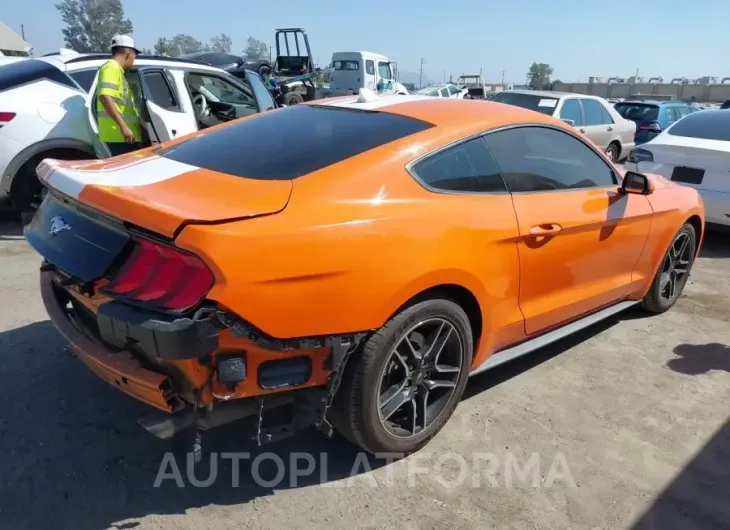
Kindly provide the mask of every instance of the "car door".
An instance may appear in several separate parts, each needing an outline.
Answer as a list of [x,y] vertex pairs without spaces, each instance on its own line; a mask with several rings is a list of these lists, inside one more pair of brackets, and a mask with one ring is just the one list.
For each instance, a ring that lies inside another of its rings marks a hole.
[[660,119],[660,124],[662,129],[666,129],[676,122],[680,118],[676,110],[676,106],[669,105],[663,107],[662,111],[662,115]]
[[520,126],[488,134],[485,139],[500,167],[511,194],[519,228],[518,246],[520,262],[519,304],[525,318],[525,333],[530,334],[538,333],[620,300],[636,282],[644,280],[633,272],[648,236],[652,211],[647,198],[641,195],[623,194],[619,192],[619,179],[614,170],[595,149],[575,135],[549,126]]
[[600,102],[596,100],[588,98],[581,98],[581,102],[584,114],[584,124],[582,129],[587,137],[603,150],[607,148],[613,136],[613,122],[605,120],[607,115],[604,111]]
[[111,153],[107,146],[100,139],[98,125],[96,118],[96,88],[98,84],[98,68],[93,81],[93,82],[85,98],[85,105],[87,116],[87,121],[90,131],[89,137],[92,139],[93,146],[96,157],[100,159],[111,158]]
[[[481,275],[478,279],[485,288],[486,304],[490,307],[484,318],[489,320],[488,329],[500,330],[481,340],[481,347],[493,352],[507,343],[523,336],[524,319],[518,303],[519,285],[519,259],[517,246],[518,232],[517,222],[512,202],[498,166],[482,137],[465,139],[421,158],[408,170],[425,189],[444,198],[435,200],[445,208],[465,214],[471,221],[452,229],[456,229],[466,260],[479,264]],[[436,234],[434,242],[442,237]]]
[[262,78],[256,73],[252,71],[246,71],[246,79],[254,94],[254,96],[257,101],[260,112],[265,112],[270,110],[274,110],[277,106],[271,93],[266,86]]
[[140,104],[143,119],[151,125],[150,138],[153,143],[159,143],[192,133],[198,130],[197,126],[191,116],[185,112],[181,104],[179,95],[173,78],[162,67],[142,67],[137,70],[140,94],[135,95],[141,99]]

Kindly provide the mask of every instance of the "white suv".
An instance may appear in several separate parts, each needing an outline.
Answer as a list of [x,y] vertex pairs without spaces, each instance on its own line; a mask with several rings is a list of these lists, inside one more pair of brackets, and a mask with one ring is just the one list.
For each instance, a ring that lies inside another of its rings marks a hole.
[[[43,158],[74,159],[105,158],[109,156],[108,148],[99,141],[95,115],[96,105],[94,95],[98,68],[110,58],[110,54],[81,54],[63,51],[41,57],[0,63],[0,208],[31,212],[40,199],[42,190],[34,170]],[[220,69],[200,62],[166,57],[139,56],[127,76],[130,86],[135,92],[152,143],[158,143],[227,121],[276,108],[276,103],[259,75],[247,70],[245,79],[239,79]]]

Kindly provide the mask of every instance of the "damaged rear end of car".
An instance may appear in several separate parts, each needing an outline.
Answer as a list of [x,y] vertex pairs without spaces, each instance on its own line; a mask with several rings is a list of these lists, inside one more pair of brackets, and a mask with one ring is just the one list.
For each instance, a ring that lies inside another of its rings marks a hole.
[[[319,110],[301,106],[230,123],[181,142],[101,161],[65,162],[44,159],[37,172],[48,193],[25,233],[28,243],[44,258],[41,268],[41,294],[51,320],[84,364],[113,386],[158,410],[138,420],[147,431],[165,440],[188,428],[201,431],[250,416],[256,421],[253,436],[260,444],[290,436],[302,428],[314,426],[331,436],[333,429],[326,417],[342,378],[345,363],[370,331],[280,339],[268,335],[233,310],[232,295],[224,296],[234,264],[217,263],[222,250],[213,237],[203,235],[203,250],[194,252],[180,243],[187,228],[220,229],[285,212],[296,179],[376,146],[431,127],[429,123],[367,111]],[[289,119],[313,129],[306,147],[294,152],[286,143]],[[316,134],[341,139],[344,131],[357,140],[335,150]],[[350,128],[350,114],[370,123],[361,130],[373,131],[371,137]],[[243,129],[254,125],[263,130],[245,135],[246,145],[240,145]],[[260,152],[281,153],[275,164]],[[235,267],[246,266],[245,252],[241,251]]]
[[[256,417],[255,436],[260,444],[293,434],[298,428],[323,424],[330,401],[324,362],[336,365],[356,344],[358,337],[326,337],[286,342],[267,337],[207,296],[215,284],[225,281],[214,264],[207,264],[206,259],[176,246],[174,238],[139,226],[89,206],[50,185],[44,201],[25,232],[28,243],[44,257],[40,272],[42,301],[54,325],[71,346],[76,356],[90,369],[114,387],[159,410],[138,420],[141,426],[159,438],[169,438],[186,429],[204,430],[250,416]],[[189,223],[214,223],[215,219],[196,220],[186,213],[178,228],[166,221],[173,232]],[[68,180],[74,171],[49,161],[56,171],[65,171]],[[40,167],[48,185],[48,167]],[[300,353],[294,357],[288,354],[294,349]],[[221,222],[231,221],[226,213]]]

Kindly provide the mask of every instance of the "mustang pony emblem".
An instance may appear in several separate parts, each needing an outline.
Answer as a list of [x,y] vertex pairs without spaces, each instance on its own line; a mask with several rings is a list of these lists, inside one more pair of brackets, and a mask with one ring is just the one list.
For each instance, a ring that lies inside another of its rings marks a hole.
[[60,232],[64,230],[71,230],[71,226],[67,224],[61,216],[54,216],[51,220],[49,235],[54,236]]

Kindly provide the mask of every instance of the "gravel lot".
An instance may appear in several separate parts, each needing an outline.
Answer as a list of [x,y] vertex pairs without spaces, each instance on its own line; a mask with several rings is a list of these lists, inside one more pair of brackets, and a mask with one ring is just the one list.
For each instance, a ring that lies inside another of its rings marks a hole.
[[[168,479],[153,487],[166,451],[184,451],[182,444],[157,440],[134,423],[148,409],[100,381],[70,354],[44,313],[37,288],[39,258],[23,240],[17,227],[7,222],[0,225],[0,281],[3,307],[0,323],[0,444],[8,458],[0,461],[0,528],[24,529],[175,528],[453,528],[544,529],[577,528],[708,529],[730,527],[730,424],[728,409],[730,395],[730,236],[710,235],[684,296],[670,313],[649,318],[634,310],[529,357],[474,379],[450,424],[421,454],[381,467],[359,458],[354,448],[337,438],[327,441],[315,433],[258,449],[237,424],[206,435],[205,451],[251,453],[240,465],[240,485],[234,486],[232,461],[207,459],[189,480],[183,458],[177,460],[183,483]],[[209,488],[199,485],[217,461],[217,473]],[[259,453],[267,457],[260,470],[251,461]],[[308,463],[301,453],[311,453],[313,461]],[[349,479],[352,469],[364,471]]]

